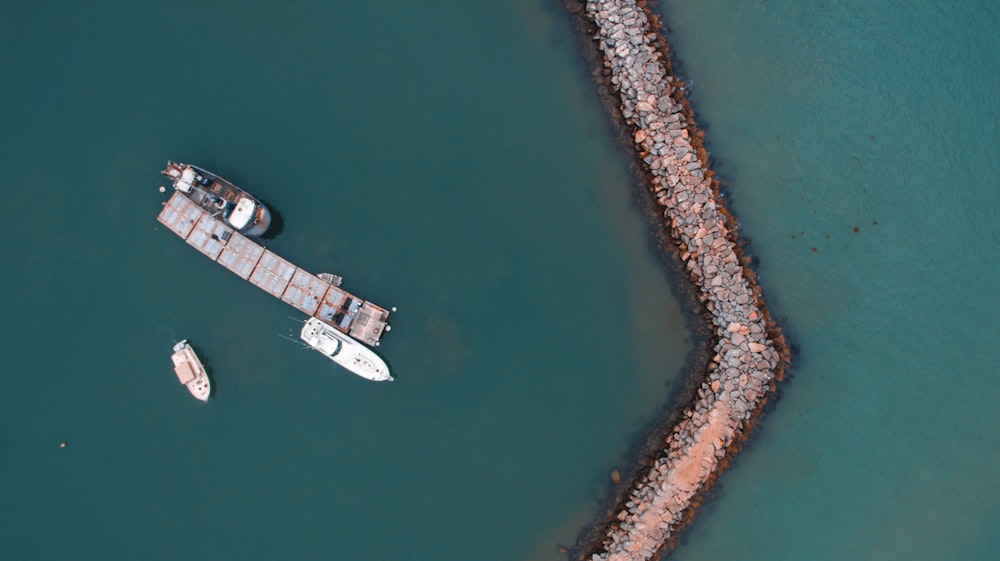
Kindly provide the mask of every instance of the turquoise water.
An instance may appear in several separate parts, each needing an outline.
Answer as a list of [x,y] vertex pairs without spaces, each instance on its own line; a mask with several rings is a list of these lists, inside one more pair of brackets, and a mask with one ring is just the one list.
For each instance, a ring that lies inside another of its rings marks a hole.
[[[607,129],[560,9],[543,2],[482,6],[475,3],[365,4],[235,2],[167,11],[160,4],[68,4],[53,8],[8,7],[0,21],[0,57],[5,220],[0,225],[5,266],[4,392],[0,395],[0,542],[8,559],[552,559],[557,543],[570,543],[610,485],[608,475],[636,442],[681,371],[690,344],[632,197],[626,165],[607,139]],[[367,384],[280,337],[298,327],[294,310],[222,270],[158,225],[160,170],[168,158],[199,163],[270,201],[284,219],[284,231],[267,245],[308,270],[337,272],[350,292],[399,309],[381,349],[398,379],[390,385]],[[169,368],[170,345],[180,337],[192,340],[209,364],[218,391],[206,407],[189,397]]]
[[996,2],[670,2],[661,7],[680,57],[719,169],[730,183],[731,203],[758,258],[768,302],[800,351],[793,365],[795,374],[749,450],[723,478],[718,496],[702,513],[673,558],[681,560],[720,559],[995,559],[999,546],[1000,492],[995,473],[1000,458],[996,342],[1000,329],[996,250],[1000,241],[997,97],[1000,7]]
[[[607,472],[622,461],[678,378],[690,345],[632,196],[625,160],[608,142],[607,126],[558,5],[527,1],[496,4],[431,2],[417,4],[231,3],[166,10],[150,3],[6,7],[0,25],[2,189],[6,336],[0,414],[0,544],[11,559],[553,559],[556,543],[570,543],[609,490]],[[678,559],[993,559],[1000,492],[992,473],[998,458],[995,371],[997,206],[997,10],[992,3],[716,2],[663,6],[715,158],[755,254],[769,303],[800,350],[782,399],[675,552]],[[158,226],[160,168],[167,158],[196,162],[252,190],[280,211],[286,227],[268,246],[310,270],[341,273],[348,291],[400,310],[381,349],[399,379],[390,386],[367,384],[277,336],[296,328],[293,310],[211,263]],[[217,395],[204,407],[179,387],[169,365],[169,346],[181,336],[195,341],[213,371]]]

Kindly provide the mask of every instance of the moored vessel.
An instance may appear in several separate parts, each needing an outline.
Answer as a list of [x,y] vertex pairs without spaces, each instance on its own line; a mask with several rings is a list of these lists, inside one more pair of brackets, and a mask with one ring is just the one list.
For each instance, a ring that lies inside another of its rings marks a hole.
[[311,348],[318,351],[340,366],[359,376],[372,381],[392,381],[388,366],[383,359],[370,349],[366,347],[348,335],[341,332],[317,317],[313,317],[305,322],[299,337]]
[[228,225],[242,234],[250,236],[261,236],[267,231],[271,223],[271,214],[269,209],[257,198],[231,182],[211,172],[193,165],[168,161],[167,166],[161,173],[172,181],[174,189],[205,210],[212,216],[224,221]]
[[203,402],[207,401],[211,393],[211,385],[204,366],[190,345],[185,339],[174,345],[171,358],[173,363],[175,372],[181,384],[185,385],[192,395]]

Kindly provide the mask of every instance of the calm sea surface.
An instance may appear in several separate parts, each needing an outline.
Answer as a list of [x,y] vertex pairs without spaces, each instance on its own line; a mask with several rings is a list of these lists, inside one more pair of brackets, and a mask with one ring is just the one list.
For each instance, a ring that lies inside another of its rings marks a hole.
[[993,560],[1000,550],[1000,485],[996,476],[1000,453],[1000,389],[997,372],[1000,325],[998,290],[1000,127],[1000,3],[987,0],[954,2],[785,1],[753,2],[713,0],[697,2],[663,2],[661,7],[680,57],[719,169],[730,183],[731,203],[757,256],[768,302],[799,349],[791,381],[748,452],[741,456],[676,553],[677,560]]
[[[558,4],[538,0],[502,3],[428,1],[419,3],[231,2],[166,8],[158,4],[19,5],[0,9],[0,161],[6,331],[0,400],[0,545],[10,559],[326,559],[545,560],[574,537],[609,491],[607,471],[619,465],[680,377],[691,342],[636,205],[624,157],[614,145]],[[998,204],[998,10],[995,3],[743,2],[715,0],[662,6],[719,168],[755,254],[769,302],[800,351],[782,399],[677,550],[677,559],[993,559],[999,546],[1000,492],[994,473],[1000,454],[996,375]],[[157,224],[159,171],[167,158],[202,164],[260,195],[282,215],[285,229],[266,245],[307,269],[339,273],[347,290],[399,311],[381,349],[398,379],[388,386],[367,383],[281,338],[297,328],[298,313],[207,260]],[[217,390],[210,404],[200,405],[179,386],[169,364],[170,345],[191,338],[209,364]]]
[[[7,6],[0,17],[0,139],[4,316],[4,390],[0,395],[0,548],[3,559],[400,559],[469,560],[552,559],[557,543],[570,543],[610,488],[609,473],[636,443],[681,371],[691,343],[634,201],[626,165],[614,146],[562,12],[550,3],[195,3],[169,10],[159,3],[66,3],[59,7]],[[398,379],[390,385],[369,384],[282,337],[298,327],[299,313],[212,263],[158,225],[160,170],[169,157],[213,169],[268,201],[284,218],[284,231],[267,245],[308,270],[338,272],[347,290],[399,311],[381,349]],[[209,364],[218,391],[207,407],[190,397],[171,371],[170,346],[181,337],[192,340]]]

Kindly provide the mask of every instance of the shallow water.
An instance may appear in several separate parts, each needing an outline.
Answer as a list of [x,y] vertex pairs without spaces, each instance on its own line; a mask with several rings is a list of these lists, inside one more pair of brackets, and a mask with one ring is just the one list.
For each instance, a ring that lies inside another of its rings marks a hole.
[[1000,540],[993,526],[1000,515],[1000,489],[995,480],[1000,391],[993,383],[1000,323],[995,280],[1000,272],[994,255],[1000,236],[996,222],[998,162],[997,100],[1000,44],[994,31],[1000,15],[995,2],[889,4],[845,1],[820,3],[667,2],[661,7],[703,125],[718,169],[729,182],[730,202],[757,257],[767,300],[799,351],[779,404],[763,423],[750,449],[721,480],[721,487],[672,558],[681,559],[994,559]]

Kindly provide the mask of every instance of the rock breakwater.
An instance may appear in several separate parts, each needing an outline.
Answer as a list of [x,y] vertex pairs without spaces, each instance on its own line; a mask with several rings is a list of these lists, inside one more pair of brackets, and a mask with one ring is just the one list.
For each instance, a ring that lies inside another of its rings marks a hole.
[[663,222],[710,321],[714,354],[694,396],[670,431],[656,457],[637,475],[596,544],[591,544],[587,552],[592,561],[646,560],[656,556],[690,518],[700,494],[709,488],[749,429],[788,363],[789,352],[779,329],[771,321],[754,274],[738,243],[735,219],[723,208],[709,161],[680,82],[674,78],[657,17],[641,2],[634,0],[588,0],[581,12],[602,56],[604,69],[599,72],[612,92],[651,191],[662,210]]

